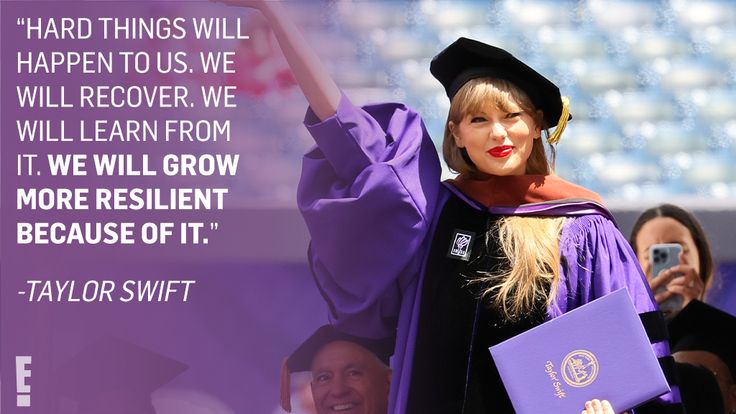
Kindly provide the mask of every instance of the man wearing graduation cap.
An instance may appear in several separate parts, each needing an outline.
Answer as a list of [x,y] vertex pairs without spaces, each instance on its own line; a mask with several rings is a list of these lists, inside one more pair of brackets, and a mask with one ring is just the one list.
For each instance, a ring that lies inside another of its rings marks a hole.
[[[727,414],[736,414],[736,317],[699,301],[693,300],[669,323],[671,346],[676,362],[695,365],[706,369],[713,374],[721,394],[715,397],[722,399],[723,412]],[[698,384],[692,383],[692,389],[686,389],[686,385],[683,381],[683,401],[689,412],[705,413],[710,412],[710,407],[721,406],[720,401],[709,401],[701,397],[708,391],[704,380]],[[692,405],[688,403],[691,398],[695,401]]]
[[388,367],[393,348],[393,339],[376,340],[354,336],[340,331],[329,325],[321,327],[295,350],[284,362],[282,369],[281,404],[284,410],[291,412],[289,375],[296,372],[311,371],[312,375],[311,388],[317,414],[325,414],[339,412],[347,414],[387,414],[388,398],[392,370]]
[[[442,85],[451,102],[442,153],[449,167],[460,173],[456,179],[443,182],[437,152],[418,113],[402,104],[389,103],[356,107],[344,96],[307,42],[301,36],[277,1],[223,0],[228,3],[260,8],[269,22],[310,106],[304,123],[317,144],[305,155],[297,199],[312,238],[309,251],[310,265],[319,288],[329,307],[331,322],[346,333],[373,338],[396,336],[389,413],[514,413],[489,351],[491,346],[625,286],[640,313],[656,312],[656,304],[635,255],[597,194],[554,176],[544,145],[556,144],[570,118],[568,103],[555,84],[502,49],[462,37],[433,58],[430,70]],[[659,358],[671,358],[665,338],[658,338],[652,349]],[[679,408],[679,395],[675,392],[660,397],[654,404]]]

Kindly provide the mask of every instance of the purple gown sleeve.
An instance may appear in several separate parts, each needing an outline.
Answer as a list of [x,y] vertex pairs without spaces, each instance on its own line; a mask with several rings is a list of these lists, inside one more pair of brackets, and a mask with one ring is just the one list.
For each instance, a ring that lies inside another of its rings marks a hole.
[[[634,305],[640,314],[658,309],[648,284],[637,259],[629,244],[611,220],[599,215],[590,215],[570,219],[563,230],[560,241],[562,274],[555,304],[550,308],[550,316],[554,317],[559,315],[623,287],[627,288]],[[660,341],[651,345],[657,357],[670,356],[668,341]],[[672,392],[659,397],[659,403],[669,404],[680,402],[679,389],[674,388]]]
[[351,333],[371,337],[382,337],[394,334],[404,289],[417,277],[423,255],[422,246],[431,221],[440,183],[440,169],[437,153],[418,114],[401,104],[383,104],[357,108],[344,95],[334,116],[321,121],[309,110],[305,119],[305,125],[318,144],[305,155],[297,197],[299,206],[311,235],[309,254],[310,265],[320,291],[328,303],[331,322]]

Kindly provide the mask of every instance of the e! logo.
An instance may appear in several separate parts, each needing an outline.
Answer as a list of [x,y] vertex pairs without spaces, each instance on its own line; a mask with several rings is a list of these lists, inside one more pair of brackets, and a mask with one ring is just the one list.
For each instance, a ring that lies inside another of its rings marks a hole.
[[16,387],[17,393],[16,407],[31,407],[30,392],[30,385],[26,383],[26,379],[30,378],[31,374],[30,365],[32,360],[31,356],[16,356]]

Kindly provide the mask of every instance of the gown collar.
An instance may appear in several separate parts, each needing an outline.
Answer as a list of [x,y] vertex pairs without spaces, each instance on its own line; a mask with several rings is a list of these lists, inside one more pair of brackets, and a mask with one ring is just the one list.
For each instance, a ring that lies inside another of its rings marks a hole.
[[480,209],[487,209],[494,214],[511,215],[568,216],[591,214],[601,214],[613,220],[612,214],[603,207],[603,201],[598,194],[585,188],[569,182],[557,176],[551,175],[491,176],[480,180],[463,175],[455,178],[445,181],[445,185],[456,195],[468,203]]

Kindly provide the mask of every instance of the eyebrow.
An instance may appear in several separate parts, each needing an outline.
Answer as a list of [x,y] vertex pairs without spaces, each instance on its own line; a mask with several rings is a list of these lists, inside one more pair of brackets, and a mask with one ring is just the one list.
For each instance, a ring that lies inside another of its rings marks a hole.
[[365,368],[365,364],[359,363],[349,363],[344,369],[344,370],[351,369],[357,369],[364,370]]
[[[519,107],[515,108],[511,108],[507,109],[501,108],[497,108],[498,111],[508,114],[509,113],[522,113],[526,112],[523,108]],[[488,116],[489,114],[490,113],[485,110],[481,109],[481,110],[474,111],[470,111],[466,112],[466,116],[474,116],[481,115]]]

